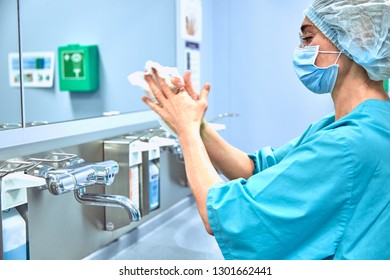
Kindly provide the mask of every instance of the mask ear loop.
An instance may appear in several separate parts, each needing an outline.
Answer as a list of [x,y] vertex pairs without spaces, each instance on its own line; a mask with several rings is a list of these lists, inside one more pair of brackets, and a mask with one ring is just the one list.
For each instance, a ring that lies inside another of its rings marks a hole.
[[337,57],[335,63],[334,61],[334,65],[337,63],[342,53],[343,52],[339,52],[339,55]]
[[339,52],[333,51],[317,51],[320,53],[334,54],[338,54],[338,55],[334,63],[332,64],[334,65],[336,64],[340,57],[342,53],[340,50]]

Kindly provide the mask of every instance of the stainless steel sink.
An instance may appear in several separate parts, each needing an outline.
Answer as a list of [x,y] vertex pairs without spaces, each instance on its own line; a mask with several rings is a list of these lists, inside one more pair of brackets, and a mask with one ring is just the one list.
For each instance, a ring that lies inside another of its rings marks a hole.
[[118,240],[87,257],[87,259],[137,260],[207,260],[212,259],[216,260],[223,259],[222,255],[214,237],[207,234],[200,217],[193,199],[189,197],[180,202],[171,208],[122,237]]

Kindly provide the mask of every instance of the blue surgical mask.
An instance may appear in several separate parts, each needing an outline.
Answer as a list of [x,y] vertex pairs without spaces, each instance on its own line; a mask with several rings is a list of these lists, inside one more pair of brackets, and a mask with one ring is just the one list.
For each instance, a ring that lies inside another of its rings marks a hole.
[[[319,46],[308,46],[303,48],[296,48],[294,52],[293,63],[296,72],[298,77],[305,86],[311,91],[317,94],[333,93],[332,92],[336,83],[338,72],[338,65],[336,64],[342,52],[330,51],[319,51]],[[322,68],[315,65],[315,61],[319,53],[339,54],[334,64],[330,65],[332,66]]]

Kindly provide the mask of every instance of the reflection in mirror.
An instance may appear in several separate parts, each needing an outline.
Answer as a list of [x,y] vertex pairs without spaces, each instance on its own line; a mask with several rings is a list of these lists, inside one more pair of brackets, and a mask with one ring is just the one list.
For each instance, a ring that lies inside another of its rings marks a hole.
[[[17,54],[19,50],[18,45],[18,13],[17,0],[0,0],[0,36],[1,40],[0,49],[0,116],[0,130],[19,128],[21,127],[22,120],[19,70],[19,61],[18,56],[13,60],[9,60],[10,54],[15,53]],[[15,76],[11,74],[15,72]]]
[[[175,20],[175,0],[118,0],[114,1],[98,0],[71,0],[63,1],[41,0],[20,0],[20,8],[23,62],[26,81],[24,87],[26,125],[38,125],[47,123],[60,122],[115,114],[142,111],[148,109],[140,99],[144,92],[128,83],[127,76],[131,73],[142,70],[147,60],[157,61],[163,65],[174,66],[176,62]],[[93,74],[98,66],[97,76]],[[97,57],[93,54],[97,49]]]

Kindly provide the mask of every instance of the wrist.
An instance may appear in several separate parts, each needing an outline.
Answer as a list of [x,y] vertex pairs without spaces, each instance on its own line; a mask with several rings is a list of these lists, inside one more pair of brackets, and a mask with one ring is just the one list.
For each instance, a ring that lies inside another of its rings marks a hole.
[[179,139],[185,137],[193,137],[197,135],[200,135],[200,126],[198,125],[187,125],[179,131],[177,131],[177,135]]
[[203,118],[200,128],[200,134],[202,139],[205,140],[209,139],[211,137],[210,135],[212,128],[209,123],[205,120]]

